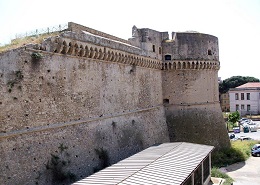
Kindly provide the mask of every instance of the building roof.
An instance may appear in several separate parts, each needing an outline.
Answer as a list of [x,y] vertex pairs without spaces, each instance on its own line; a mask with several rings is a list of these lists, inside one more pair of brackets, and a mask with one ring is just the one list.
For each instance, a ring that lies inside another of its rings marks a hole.
[[248,82],[248,83],[241,85],[235,88],[260,88],[260,82]]
[[74,185],[86,185],[97,184],[101,185],[108,184],[118,184],[122,185],[131,184],[182,184],[209,154],[213,150],[213,146],[202,145],[182,142],[178,142],[174,143],[165,143],[157,146],[153,146],[128,158],[117,163],[86,178],[74,183]]

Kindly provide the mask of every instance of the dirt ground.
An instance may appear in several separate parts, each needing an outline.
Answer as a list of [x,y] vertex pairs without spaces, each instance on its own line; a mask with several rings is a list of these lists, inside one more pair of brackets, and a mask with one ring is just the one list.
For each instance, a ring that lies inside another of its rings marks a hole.
[[221,171],[226,172],[229,176],[235,180],[234,185],[260,185],[260,157],[250,157],[247,161],[234,164],[224,168],[221,168]]

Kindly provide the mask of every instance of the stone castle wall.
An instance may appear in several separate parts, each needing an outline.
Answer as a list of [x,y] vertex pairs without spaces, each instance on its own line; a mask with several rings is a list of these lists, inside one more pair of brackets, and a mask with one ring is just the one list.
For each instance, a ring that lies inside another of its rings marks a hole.
[[183,141],[214,145],[216,148],[227,147],[229,146],[227,135],[219,133],[227,133],[219,103],[218,96],[217,72],[215,69],[206,69],[202,70],[196,69],[191,70],[177,69],[173,74],[172,70],[165,70],[163,76],[163,81],[165,85],[163,87],[163,93],[167,123],[171,142],[172,141]]
[[121,43],[132,44],[128,41],[114,36],[97,30],[81,25],[71,22],[69,22],[68,25],[68,30],[74,32],[80,32],[85,31],[96,36],[102,37],[116,41],[123,42]]
[[[70,171],[79,179],[91,174],[106,164],[112,164],[154,144],[172,141],[182,141],[213,145],[218,148],[230,146],[218,100],[217,72],[219,68],[218,49],[218,41],[216,37],[204,34],[192,33],[174,33],[171,41],[166,32],[158,32],[154,30],[133,28],[133,37],[127,41],[96,30],[70,22],[68,30],[55,37],[48,38],[40,44],[27,46],[0,54],[0,122],[0,163],[0,184],[59,184],[54,177],[57,171]],[[62,169],[58,170],[48,164],[54,161],[65,160]],[[70,178],[60,184],[68,184]]]
[[163,43],[164,47],[164,52],[172,54],[172,59],[175,60],[202,60],[219,61],[219,59],[218,38],[214,36],[206,34],[198,33],[187,33],[189,32],[181,33],[176,33],[172,33],[174,40],[173,38],[172,42],[167,42]]
[[214,145],[216,148],[229,147],[229,142],[227,133],[219,102],[218,91],[218,71],[220,66],[218,50],[218,41],[217,37],[205,34],[197,33],[173,33],[173,39],[162,43],[163,49],[163,55],[169,55],[172,59],[164,58],[163,63],[163,94],[167,124],[171,141],[183,141]]
[[[161,71],[156,68],[156,63],[142,67],[146,62],[131,56],[128,61],[112,57],[121,52],[117,51],[107,59],[96,57],[94,52],[85,57],[76,55],[76,47],[73,47],[72,53],[63,54],[48,52],[48,48],[53,48],[48,46],[46,51],[23,48],[5,53],[0,55],[1,92],[1,112],[0,145],[1,167],[0,184],[56,184],[51,180],[52,175],[50,171],[45,168],[52,155],[59,155],[59,149],[60,145],[68,147],[69,159],[72,163],[65,168],[77,175],[77,180],[94,172],[95,168],[99,168],[100,160],[95,150],[104,149],[108,154],[110,163],[114,163],[154,144],[169,141],[162,100],[161,83]],[[38,60],[31,57],[34,52],[41,55],[42,59]],[[102,48],[107,50],[110,48]]]

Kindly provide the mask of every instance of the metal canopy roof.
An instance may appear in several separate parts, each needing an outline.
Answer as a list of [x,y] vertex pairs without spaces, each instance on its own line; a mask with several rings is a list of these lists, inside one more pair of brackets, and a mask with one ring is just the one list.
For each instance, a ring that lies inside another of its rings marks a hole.
[[93,184],[104,185],[139,185],[143,184],[147,185],[170,184],[175,185],[183,183],[188,176],[192,173],[214,148],[213,146],[202,145],[182,142],[178,142],[174,143],[165,143],[157,146],[153,146],[146,149],[138,153],[115,164],[77,182],[73,185],[89,185]]

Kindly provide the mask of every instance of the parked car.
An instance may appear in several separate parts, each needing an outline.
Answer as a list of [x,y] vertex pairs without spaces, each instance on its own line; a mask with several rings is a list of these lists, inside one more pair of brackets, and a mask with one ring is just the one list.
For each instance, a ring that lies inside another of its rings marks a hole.
[[229,137],[231,139],[235,138],[235,134],[230,134]]
[[249,131],[249,127],[247,126],[243,126],[243,131],[244,133],[248,133]]
[[260,144],[255,144],[251,149],[251,151],[255,150],[260,149]]
[[239,124],[240,123],[244,121],[249,120],[246,118],[240,118],[242,119],[238,120]]
[[233,127],[233,132],[236,133],[240,133],[240,127]]
[[246,119],[248,120],[241,121],[240,124],[242,125],[251,123],[253,121],[250,119]]
[[251,152],[252,156],[256,156],[259,157],[260,155],[260,148],[259,148],[255,150],[254,150]]
[[252,132],[257,132],[257,128],[258,129],[256,125],[257,124],[253,122],[249,122],[251,123],[248,123],[249,130]]
[[242,141],[247,140],[251,140],[253,139],[247,136],[241,136],[238,138]]
[[234,133],[230,133],[228,134],[231,141],[234,141],[238,139],[238,138]]

